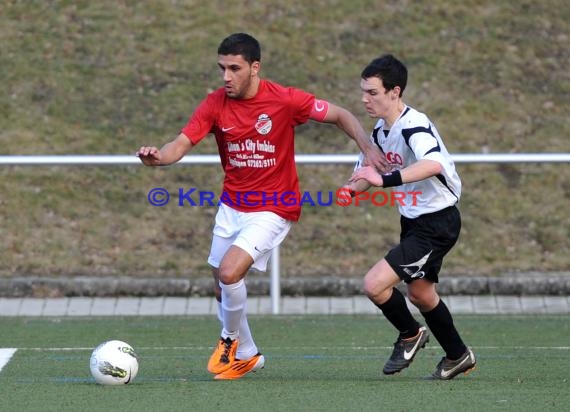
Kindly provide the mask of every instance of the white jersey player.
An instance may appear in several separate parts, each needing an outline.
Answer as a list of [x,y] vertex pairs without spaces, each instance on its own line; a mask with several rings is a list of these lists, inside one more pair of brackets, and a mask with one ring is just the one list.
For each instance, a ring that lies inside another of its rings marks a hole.
[[[389,187],[415,194],[417,202],[403,202],[398,205],[401,216],[400,243],[394,247],[368,271],[364,279],[364,292],[399,332],[392,354],[384,366],[383,373],[390,375],[409,367],[417,352],[429,342],[428,328],[446,353],[432,375],[434,379],[448,380],[474,369],[476,360],[472,350],[465,345],[454,324],[451,314],[435,290],[444,257],[455,244],[461,230],[461,216],[456,206],[461,195],[461,181],[439,134],[427,116],[406,105],[401,98],[407,83],[407,67],[392,55],[384,55],[372,61],[361,73],[362,100],[369,115],[379,119],[371,136],[372,140],[383,150],[392,167],[392,172],[381,174],[373,167],[358,164],[352,176],[343,189],[354,194],[366,190],[371,186]],[[420,311],[428,327],[417,322],[409,310],[403,295],[395,286],[403,280],[407,285],[409,299]]]
[[[441,173],[422,180],[402,184],[399,190],[405,193],[412,193],[416,194],[414,202],[397,202],[400,214],[408,218],[414,218],[423,214],[435,212],[458,203],[461,193],[461,181],[455,169],[454,163],[443,142],[436,128],[426,115],[408,106],[404,105],[403,111],[391,127],[386,127],[386,121],[380,117],[371,135],[371,141],[383,151],[393,171],[400,170],[409,166],[422,159],[432,160],[441,164]],[[363,155],[361,154],[355,170],[362,166]]]

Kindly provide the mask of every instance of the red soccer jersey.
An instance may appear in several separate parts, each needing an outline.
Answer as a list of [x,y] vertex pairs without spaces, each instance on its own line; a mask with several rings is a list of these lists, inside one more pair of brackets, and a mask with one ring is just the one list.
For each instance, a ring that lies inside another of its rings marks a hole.
[[220,197],[221,201],[234,209],[245,212],[260,211],[271,211],[286,219],[297,221],[301,214],[299,184],[294,155],[294,128],[308,120],[315,100],[315,96],[299,89],[284,86],[262,79],[257,93],[253,98],[244,100],[228,98],[222,87],[208,95],[197,108],[182,131],[195,145],[209,133],[215,134],[221,161],[225,174],[223,192]]

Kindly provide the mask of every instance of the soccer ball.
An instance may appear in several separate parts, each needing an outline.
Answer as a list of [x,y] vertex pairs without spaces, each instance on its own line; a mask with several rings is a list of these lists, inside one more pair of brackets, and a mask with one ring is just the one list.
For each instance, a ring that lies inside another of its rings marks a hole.
[[128,384],[132,382],[138,373],[138,357],[134,350],[128,343],[117,340],[111,340],[102,343],[93,350],[90,360],[90,371],[96,382],[103,385],[115,385]]

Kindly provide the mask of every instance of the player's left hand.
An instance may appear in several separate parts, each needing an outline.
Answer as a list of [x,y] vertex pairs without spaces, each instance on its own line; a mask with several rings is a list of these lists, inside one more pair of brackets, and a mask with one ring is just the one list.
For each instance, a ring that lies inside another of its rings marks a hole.
[[389,172],[391,167],[384,154],[379,148],[371,144],[367,150],[364,154],[364,165],[370,166],[374,166],[380,173],[385,173]]
[[374,186],[381,187],[383,186],[383,180],[381,176],[374,167],[370,166],[365,166],[356,170],[351,176],[350,181],[353,182],[362,179],[366,181],[370,184]]

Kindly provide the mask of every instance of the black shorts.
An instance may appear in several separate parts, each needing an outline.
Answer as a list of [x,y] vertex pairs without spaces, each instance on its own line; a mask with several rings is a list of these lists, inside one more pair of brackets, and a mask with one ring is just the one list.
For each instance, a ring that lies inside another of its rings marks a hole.
[[404,282],[409,283],[416,279],[422,278],[438,283],[438,277],[444,257],[455,244],[459,236],[461,225],[461,217],[459,211],[454,205],[440,211],[419,216],[418,218],[411,219],[401,216],[401,227],[400,244],[389,251],[385,258],[397,274]]

